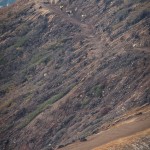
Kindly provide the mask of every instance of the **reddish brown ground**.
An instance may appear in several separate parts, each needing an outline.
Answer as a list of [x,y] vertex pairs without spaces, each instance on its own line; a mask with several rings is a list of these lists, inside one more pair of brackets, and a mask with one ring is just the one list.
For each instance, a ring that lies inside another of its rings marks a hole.
[[[97,150],[102,150],[104,147],[105,149],[105,145],[105,144],[110,143],[115,144],[111,141],[119,140],[118,139],[130,136],[142,131],[146,131],[144,133],[146,132],[145,136],[150,136],[150,130],[146,130],[149,129],[150,129],[150,111],[147,110],[150,108],[149,106],[144,113],[140,116],[138,116],[120,123],[113,127],[112,127],[105,131],[103,131],[95,135],[91,136],[87,138],[87,141],[83,142],[77,142],[60,149],[61,150]],[[102,149],[101,148],[94,148],[100,146],[103,144]],[[127,140],[125,140],[125,141],[127,145]]]

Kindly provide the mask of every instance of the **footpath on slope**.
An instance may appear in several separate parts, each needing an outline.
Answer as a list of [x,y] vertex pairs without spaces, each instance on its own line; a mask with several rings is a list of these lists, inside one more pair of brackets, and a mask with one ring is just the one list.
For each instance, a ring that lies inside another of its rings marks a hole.
[[93,29],[92,25],[83,23],[79,20],[75,19],[75,18],[70,16],[65,12],[60,10],[58,6],[57,5],[53,5],[49,4],[50,5],[44,4],[42,6],[48,9],[50,9],[62,18],[73,24],[80,26],[81,30],[81,32],[85,33],[84,34],[89,36],[89,35],[93,33]]
[[37,8],[38,10],[41,6],[41,9],[44,9],[51,12],[51,11],[53,12],[61,18],[71,23],[80,27],[81,31],[79,34],[83,36],[85,36],[85,40],[87,40],[88,44],[92,45],[93,49],[94,49],[93,54],[95,54],[96,57],[101,56],[101,55],[105,50],[105,55],[107,52],[106,50],[109,49],[105,47],[104,44],[105,43],[100,42],[100,36],[99,38],[96,34],[95,36],[94,29],[94,25],[90,24],[87,24],[78,19],[77,19],[73,16],[70,15],[64,11],[62,11],[59,7],[59,5],[53,4],[46,4],[43,2],[39,2],[41,3],[35,3],[37,4]]
[[[109,143],[113,141],[121,138],[130,136],[142,131],[143,131],[150,128],[150,111],[146,112],[141,115],[126,121],[121,123],[122,124],[113,127],[107,130],[101,132],[95,135],[93,135],[87,138],[87,141],[83,142],[78,141],[63,148],[58,149],[61,150],[91,150],[97,147],[99,147],[105,144]],[[149,106],[148,109],[150,108]]]

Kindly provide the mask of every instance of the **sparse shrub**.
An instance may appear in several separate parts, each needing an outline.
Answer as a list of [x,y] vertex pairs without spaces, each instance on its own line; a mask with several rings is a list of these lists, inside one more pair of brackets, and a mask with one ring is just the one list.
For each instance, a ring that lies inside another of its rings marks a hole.
[[129,25],[133,25],[137,23],[146,17],[150,17],[150,11],[146,10],[145,10],[141,11],[141,12],[137,14],[132,18],[131,19],[129,22]]
[[92,88],[89,92],[88,95],[92,96],[93,97],[102,97],[102,94],[104,87],[105,86],[97,85],[93,87]]
[[48,49],[54,50],[58,49],[62,47],[62,44],[60,43],[55,43],[51,45],[50,45]]
[[57,149],[62,148],[66,145],[59,145],[58,147],[59,148]]
[[34,58],[33,56],[30,62],[31,65],[37,65],[41,63],[44,63],[45,65],[51,60],[51,56],[47,54],[44,53],[44,54],[41,55],[41,54],[34,55]]
[[80,142],[84,142],[87,141],[86,137],[82,137],[78,140],[80,140]]
[[4,34],[3,33],[6,29],[5,23],[1,22],[3,23],[0,23],[0,34]]
[[0,97],[3,97],[6,93],[8,91],[4,90],[0,90]]
[[107,5],[113,0],[106,0],[104,1],[106,5]]
[[131,4],[144,2],[149,1],[147,0],[124,0],[124,3],[127,4]]
[[20,118],[24,117],[26,113],[26,109],[24,108],[22,108],[22,109],[18,111],[15,117],[15,120],[19,120]]
[[69,115],[71,116],[66,117],[63,122],[63,125],[66,126],[74,117],[74,115]]
[[140,39],[139,34],[138,32],[133,32],[131,35],[132,39]]
[[28,24],[26,23],[25,23],[21,25],[17,28],[16,29],[15,31],[17,35],[22,36],[26,35],[29,31],[30,29]]
[[1,57],[0,60],[0,65],[3,65],[8,61],[4,60],[6,59]]
[[90,101],[90,99],[86,98],[84,100],[83,98],[82,105],[82,106],[86,106]]
[[99,3],[100,1],[101,0],[96,0],[96,3]]
[[115,16],[114,22],[117,24],[119,22],[125,19],[129,14],[131,10],[132,9],[124,9],[119,11],[118,11],[116,15]]
[[66,131],[66,128],[64,128],[62,129],[56,133],[56,134],[53,139],[54,142],[59,141],[59,139],[63,136]]
[[74,109],[75,111],[80,109],[82,105],[80,102],[78,102],[74,105]]
[[12,16],[12,13],[10,12],[8,12],[7,16],[8,18]]

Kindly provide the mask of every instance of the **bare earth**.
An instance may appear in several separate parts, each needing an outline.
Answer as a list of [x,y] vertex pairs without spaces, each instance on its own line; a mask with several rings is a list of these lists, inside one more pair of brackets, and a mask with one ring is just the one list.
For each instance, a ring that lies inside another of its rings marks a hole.
[[139,117],[129,120],[114,127],[110,128],[110,129],[97,134],[92,136],[88,138],[86,142],[77,142],[73,144],[72,144],[60,149],[61,150],[92,150],[92,149],[100,146],[115,140],[132,135],[138,132],[143,131],[149,128],[150,128],[150,112],[148,112]]

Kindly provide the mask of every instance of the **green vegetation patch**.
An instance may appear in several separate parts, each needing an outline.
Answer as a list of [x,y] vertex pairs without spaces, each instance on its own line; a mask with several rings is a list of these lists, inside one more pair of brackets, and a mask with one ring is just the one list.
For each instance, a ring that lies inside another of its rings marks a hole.
[[62,48],[64,44],[63,38],[62,40],[59,40],[51,42],[52,43],[47,43],[45,47],[44,48],[45,51],[56,51],[62,49]]
[[34,54],[30,61],[30,65],[37,65],[41,63],[47,64],[50,60],[51,62],[51,57],[52,59],[51,54],[51,50],[57,50],[61,48],[62,48],[63,45],[61,41],[55,41],[57,42],[53,42],[49,44],[46,44],[45,47],[41,48],[40,49],[37,53]]
[[88,103],[89,105],[90,99],[86,98],[84,98],[82,102],[82,105],[83,107],[87,105]]
[[102,93],[103,93],[104,86],[100,85],[97,85],[93,87],[92,88],[89,92],[89,94],[95,97],[102,97]]
[[28,37],[26,36],[21,37],[19,38],[14,46],[17,48],[17,47],[21,47],[24,46],[28,39]]
[[21,125],[20,128],[22,128],[26,126],[37,116],[49,106],[57,101],[64,96],[64,93],[60,93],[60,94],[55,95],[51,98],[46,101],[38,106],[36,109],[37,110],[35,110],[29,114],[28,115],[25,120]]
[[6,60],[4,58],[0,57],[0,65],[2,65],[6,64]]
[[30,62],[31,65],[35,64],[36,65],[41,64],[39,63],[43,63],[47,64],[51,59],[51,58],[50,54],[46,53],[42,54],[38,54],[33,56]]
[[25,35],[29,37],[31,36],[27,34],[29,33],[27,32],[31,31],[31,30],[28,24],[26,23],[22,23],[24,24],[19,24],[21,25],[16,28],[15,33],[20,36],[25,36]]

